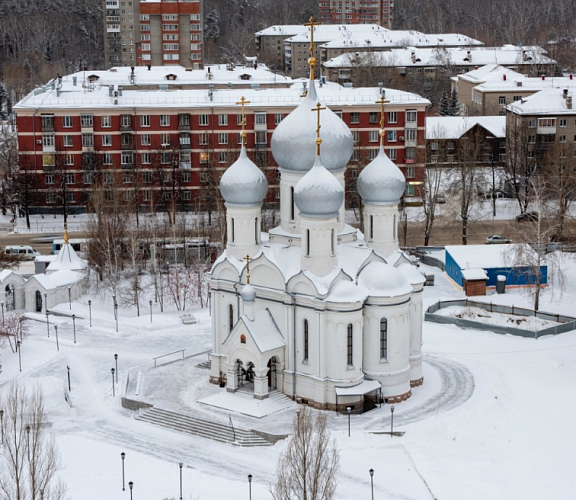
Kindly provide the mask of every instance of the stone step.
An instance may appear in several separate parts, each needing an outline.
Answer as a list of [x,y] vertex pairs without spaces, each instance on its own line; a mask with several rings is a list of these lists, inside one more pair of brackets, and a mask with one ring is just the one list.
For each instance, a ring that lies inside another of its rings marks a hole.
[[197,368],[209,370],[211,369],[211,360],[207,360],[209,361],[205,361],[196,365]]
[[137,420],[147,422],[177,431],[196,435],[217,441],[233,444],[239,446],[269,446],[273,443],[271,443],[253,431],[239,428],[232,429],[232,427],[221,423],[209,421],[188,415],[182,414],[168,410],[152,407],[136,417]]

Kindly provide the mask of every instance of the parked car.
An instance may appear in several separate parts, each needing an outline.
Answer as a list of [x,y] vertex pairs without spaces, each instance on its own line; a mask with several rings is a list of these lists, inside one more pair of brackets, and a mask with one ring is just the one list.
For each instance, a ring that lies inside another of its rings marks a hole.
[[516,222],[522,222],[527,221],[534,222],[539,220],[539,216],[538,212],[533,211],[531,212],[526,212],[515,217]]
[[447,201],[446,196],[442,194],[438,194],[436,198],[436,202],[439,204],[445,204]]
[[503,237],[499,235],[492,235],[488,237],[487,237],[485,241],[485,244],[507,244],[512,243],[512,240],[508,238]]
[[15,256],[23,260],[34,260],[35,257],[40,255],[42,255],[30,246],[20,245],[21,246],[13,245],[9,245],[5,247],[5,254]]

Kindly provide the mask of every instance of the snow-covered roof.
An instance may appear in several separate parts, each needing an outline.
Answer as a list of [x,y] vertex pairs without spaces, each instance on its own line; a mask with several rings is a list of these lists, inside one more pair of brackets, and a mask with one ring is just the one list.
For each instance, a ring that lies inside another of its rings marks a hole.
[[262,171],[253,163],[247,155],[246,148],[243,144],[239,157],[223,174],[220,181],[220,190],[223,197],[228,205],[239,206],[256,206],[261,204],[266,195],[268,188],[268,183],[266,178]]
[[503,81],[505,76],[506,80],[516,78],[525,78],[525,75],[508,68],[495,63],[487,64],[466,73],[457,75],[455,78],[459,80],[464,80],[473,83],[480,83],[492,81]]
[[[518,244],[498,244],[496,245],[470,245],[448,246],[445,247],[446,252],[450,254],[461,270],[468,269],[479,269],[504,268],[513,266],[514,257]],[[522,251],[535,253],[529,246]]]
[[571,88],[576,87],[576,79],[568,77],[537,77],[531,78],[524,75],[517,76],[519,77],[487,81],[478,85],[474,89],[475,92],[517,91],[519,92],[528,91],[537,91],[552,88]]
[[77,253],[69,243],[64,243],[55,258],[46,269],[46,273],[49,274],[54,272],[63,270],[78,271],[82,271],[86,269],[87,263],[77,255]]
[[327,68],[349,68],[355,65],[354,61],[369,60],[372,66],[412,67],[441,66],[451,65],[460,66],[473,66],[494,63],[505,65],[555,64],[554,60],[544,55],[544,50],[539,47],[525,47],[521,48],[509,45],[505,45],[501,47],[443,48],[441,49],[409,47],[405,49],[394,49],[384,52],[365,52],[345,53],[322,64]]
[[259,31],[254,34],[257,36],[280,36],[278,35],[292,36],[297,35],[303,33],[309,29],[309,28],[303,25],[274,25]]
[[[63,77],[60,95],[47,84],[41,93],[31,92],[13,108],[17,111],[26,109],[31,110],[48,108],[56,110],[107,108],[121,109],[148,108],[202,108],[210,107],[219,108],[235,106],[242,95],[250,102],[246,107],[252,109],[266,109],[271,106],[292,109],[302,101],[303,87],[301,81],[288,88],[234,89],[182,89],[160,90],[123,90],[122,95],[115,98],[109,96],[108,85],[96,85],[93,91],[87,92],[80,86],[73,86],[71,76]],[[380,89],[376,87],[345,88],[335,83],[328,83],[317,87],[317,97],[326,106],[359,105],[373,105],[380,96]],[[429,101],[416,94],[386,88],[386,97],[392,107],[395,103],[428,105]]]
[[254,320],[249,320],[246,316],[242,316],[241,318],[253,340],[261,353],[268,352],[275,349],[285,347],[285,342],[279,330],[277,325],[268,309],[255,313]]
[[[316,44],[320,44],[328,42],[332,40],[339,39],[343,33],[347,33],[351,36],[358,34],[362,34],[366,36],[371,32],[380,32],[384,33],[390,31],[385,28],[375,24],[361,24],[339,25],[323,24],[314,28],[314,40]],[[293,43],[310,43],[310,30],[306,26],[305,29],[286,40],[286,42]]]
[[485,270],[480,268],[472,268],[470,269],[466,269],[462,270],[462,277],[467,281],[472,281],[487,280],[488,278],[487,274]]
[[43,274],[37,274],[31,277],[26,283],[27,285],[35,280],[46,290],[51,290],[66,286],[72,285],[77,283],[84,279],[84,274],[79,272],[68,270],[61,270],[50,274],[51,275]]
[[24,279],[21,274],[16,272],[9,269],[3,269],[0,273],[0,283],[2,283],[9,277],[13,275],[17,276],[19,278],[23,281]]
[[338,396],[353,396],[362,395],[378,390],[381,386],[380,382],[373,380],[363,380],[360,384],[350,387],[335,387],[335,391]]
[[426,140],[437,139],[458,139],[475,126],[478,125],[484,128],[495,137],[500,138],[504,138],[506,134],[506,116],[476,116],[462,117],[459,116],[455,117],[426,117]]
[[[541,114],[545,115],[552,114],[565,114],[572,115],[576,114],[576,110],[573,103],[569,109],[568,104],[568,100],[565,99],[562,88],[553,88],[540,91],[519,101],[516,101],[505,108],[516,114],[525,114],[536,115]],[[569,88],[568,96],[573,97],[573,89]]]

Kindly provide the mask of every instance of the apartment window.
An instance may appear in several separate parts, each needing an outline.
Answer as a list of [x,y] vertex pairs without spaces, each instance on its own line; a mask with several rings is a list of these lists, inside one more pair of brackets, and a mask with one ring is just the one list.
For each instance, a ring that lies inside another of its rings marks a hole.
[[141,24],[140,27],[140,31],[144,32],[145,31],[150,31],[150,25],[148,24]]
[[103,164],[106,165],[111,165],[113,164],[112,155],[111,153],[103,153]]
[[111,117],[109,116],[101,116],[101,127],[104,128],[110,128],[111,126]]
[[91,114],[81,114],[81,126],[84,127],[93,127],[93,115]]
[[387,335],[388,331],[387,326],[387,319],[383,317],[380,321],[380,360],[387,360],[387,339],[388,341]]
[[500,153],[499,156],[499,161],[501,162],[505,162],[506,158],[506,154],[504,154]]
[[558,119],[559,127],[563,127],[561,128],[567,127],[567,119]]
[[186,133],[181,133],[179,137],[179,141],[180,145],[190,145],[191,143],[190,134]]
[[66,194],[66,199],[67,203],[75,203],[76,199],[76,194],[77,193],[68,191]]
[[178,14],[163,14],[162,16],[162,20],[165,21],[177,21],[178,19]]
[[379,150],[377,149],[370,149],[369,152],[369,158],[370,160],[374,160],[378,155],[379,154]]
[[397,131],[395,130],[391,130],[387,132],[387,138],[388,142],[396,142],[397,140]]
[[352,124],[356,124],[360,123],[360,114],[357,112],[354,112],[350,113],[350,123]]
[[258,144],[267,144],[267,133],[264,131],[257,131],[255,134],[255,143]]
[[54,135],[43,135],[43,146],[53,147],[55,143]]
[[408,141],[416,141],[417,135],[417,130],[415,129],[407,129],[404,131],[405,135],[405,140]]
[[62,119],[63,127],[66,128],[72,128],[72,117],[70,116],[63,116]]
[[369,115],[369,121],[372,125],[373,124],[379,123],[379,113],[375,112],[370,112]]
[[200,14],[191,14],[190,16],[190,20],[193,21],[199,21],[200,19]]
[[140,118],[140,126],[143,127],[150,127],[150,116],[148,115],[141,115]]
[[163,34],[163,41],[178,41],[179,39],[179,34]]
[[499,96],[499,104],[501,105],[505,105],[506,103],[506,97],[504,96]]
[[150,171],[143,171],[142,174],[142,182],[145,183],[151,183],[152,181],[152,172]]
[[209,144],[209,138],[208,134],[204,133],[203,133],[199,135],[199,143],[201,146],[205,146]]
[[134,179],[133,173],[131,172],[123,172],[123,183],[133,183]]
[[353,364],[353,328],[352,324],[348,324],[347,329],[347,362],[348,366],[352,366]]
[[170,163],[171,158],[170,158],[171,156],[169,152],[161,152],[160,156],[160,160],[162,164],[166,164]]
[[432,142],[430,145],[430,149],[434,151],[437,151],[438,149],[438,142]]
[[455,155],[447,155],[447,162],[450,163],[454,163],[455,161]]
[[54,183],[54,175],[52,174],[46,174],[45,177],[45,184],[48,185],[53,185]]
[[69,184],[74,184],[75,182],[75,177],[73,173],[66,173],[64,176],[64,184],[68,185]]
[[532,119],[528,120],[528,128],[536,128],[536,121],[535,119]]
[[237,136],[237,144],[239,144],[239,145],[243,143],[243,138],[241,133],[238,133]]
[[559,142],[562,143],[566,143],[567,141],[567,136],[565,135],[560,135],[559,138]]
[[208,126],[209,124],[209,116],[206,114],[203,114],[199,115],[199,125],[202,126]]
[[369,131],[369,142],[378,142],[379,136],[379,131],[375,130],[377,131],[371,130],[373,131]]
[[170,50],[174,51],[175,50],[179,50],[179,44],[175,43],[164,43],[163,46],[163,50]]
[[179,29],[179,25],[177,24],[163,24],[162,27],[163,31],[178,31]]
[[113,184],[114,182],[114,177],[112,173],[110,172],[105,172],[104,176],[104,180],[105,184]]
[[387,155],[389,158],[389,159],[394,161],[397,160],[397,149],[388,149],[387,151]]
[[125,191],[124,191],[123,195],[124,201],[128,201],[129,202],[134,200],[135,194],[134,190],[133,189],[129,189]]
[[54,126],[54,116],[52,115],[42,115],[41,119],[42,121],[42,127],[45,128],[53,128]]
[[538,121],[538,126],[541,127],[555,127],[556,125],[556,118],[539,118]]
[[149,190],[144,190],[142,193],[142,200],[146,202],[151,200],[151,191]]
[[82,146],[85,147],[93,147],[94,143],[93,138],[93,134],[82,134]]
[[415,176],[415,168],[414,166],[410,166],[406,168],[406,178],[414,178]]
[[[131,127],[131,116],[129,115],[121,115],[121,127]],[[149,127],[149,124],[148,125]]]
[[170,126],[170,116],[168,115],[160,115],[160,126],[164,127],[169,126]]
[[132,136],[131,134],[123,133],[125,134],[121,134],[121,142],[122,146],[132,146]]
[[105,134],[101,136],[102,140],[102,145],[103,147],[112,146],[112,136],[109,134]]
[[182,200],[185,201],[190,201],[191,199],[191,191],[189,190],[184,190],[181,192]]
[[164,133],[160,135],[160,138],[161,146],[169,146],[171,141],[171,137],[170,134],[166,133]]
[[241,126],[243,122],[243,118],[242,114],[237,114],[237,125],[240,126]]
[[430,158],[430,163],[438,163],[438,155],[431,155]]
[[151,138],[150,134],[141,134],[140,137],[141,145],[144,146],[150,146],[151,144]]
[[219,163],[227,163],[228,161],[228,153],[226,152],[219,152]]
[[218,142],[221,146],[222,145],[228,144],[228,134],[226,133],[219,133],[218,136]]
[[275,125],[279,125],[284,118],[284,114],[275,114],[274,121]]
[[141,14],[140,16],[140,20],[143,21],[149,21],[150,17],[149,14]]
[[266,113],[264,112],[257,112],[255,113],[254,114],[255,124],[258,125],[266,125]]
[[228,124],[228,115],[224,114],[219,114],[218,117],[218,125],[221,126],[227,126]]
[[180,114],[178,117],[180,127],[181,126],[190,126],[190,115],[188,114]]
[[308,361],[309,347],[309,324],[307,319],[305,319],[304,322],[304,361]]
[[46,195],[46,202],[50,204],[56,203],[56,193],[54,192],[47,192]]
[[121,154],[121,164],[124,165],[131,165],[133,162],[133,155],[132,151],[123,151]]
[[388,112],[388,123],[397,123],[397,112]]
[[417,112],[414,110],[407,110],[406,113],[406,122],[408,122],[415,123],[417,120]]
[[189,172],[182,172],[181,175],[181,180],[183,183],[187,183],[191,182],[191,173]]
[[359,142],[360,136],[360,132],[357,130],[352,130],[353,140],[355,144]]
[[150,152],[143,152],[145,153],[141,153],[141,160],[142,164],[150,164],[151,162],[151,156]]
[[64,147],[73,147],[73,136],[71,135],[64,135],[63,138],[63,143]]
[[451,141],[447,142],[447,147],[449,150],[453,150],[455,147],[455,143]]
[[536,141],[536,135],[528,135],[528,143],[530,144],[534,144]]
[[88,185],[93,184],[94,180],[94,173],[92,172],[85,172],[83,176],[83,183]]

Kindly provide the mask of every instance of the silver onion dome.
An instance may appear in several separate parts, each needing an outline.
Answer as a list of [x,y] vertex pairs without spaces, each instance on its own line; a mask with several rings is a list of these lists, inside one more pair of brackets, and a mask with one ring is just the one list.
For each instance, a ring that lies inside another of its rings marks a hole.
[[243,144],[239,157],[225,172],[222,176],[220,182],[220,191],[227,204],[238,206],[253,206],[261,204],[267,193],[268,187],[267,179],[263,173],[248,157],[245,146]]
[[405,190],[406,181],[404,176],[400,170],[388,157],[384,152],[384,148],[380,145],[380,151],[377,157],[368,164],[362,171],[358,177],[357,182],[357,189],[365,204],[370,204],[389,205],[398,204]]
[[344,200],[344,193],[341,185],[334,175],[323,166],[319,157],[317,156],[314,165],[302,178],[295,186],[294,195],[294,201],[302,217],[321,218],[336,217]]
[[[314,139],[316,131],[316,121],[311,119],[311,111],[319,103],[313,79],[309,84],[309,90],[307,95],[297,108],[290,113],[277,127],[272,136],[271,145],[272,153],[279,167],[285,170],[295,172],[307,172],[315,162],[316,150]],[[321,156],[323,163],[327,169],[334,172],[344,170],[352,155],[354,143],[351,131],[338,115],[327,108],[320,112],[320,118],[322,125],[323,150]]]

